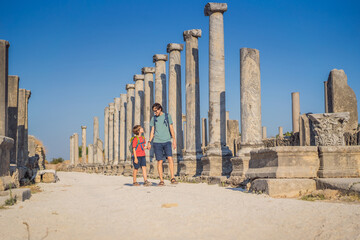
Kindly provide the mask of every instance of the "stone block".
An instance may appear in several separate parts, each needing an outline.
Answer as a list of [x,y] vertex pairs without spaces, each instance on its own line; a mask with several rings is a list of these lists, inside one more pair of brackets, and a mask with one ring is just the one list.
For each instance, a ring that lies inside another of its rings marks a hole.
[[338,190],[344,193],[348,193],[353,192],[360,193],[360,178],[317,178],[319,179],[315,179],[317,184],[317,189],[333,189]]
[[309,179],[255,179],[251,184],[250,191],[265,193],[271,197],[287,197],[289,198],[298,197],[306,193],[309,193],[316,190],[316,184],[315,180]]
[[196,159],[194,162],[194,160],[192,161],[181,161],[178,163],[179,169],[179,175],[182,176],[190,176],[192,177],[196,175],[197,171],[197,164],[198,166]]
[[2,136],[0,136],[0,176],[6,176],[10,174],[10,156],[11,148],[13,147],[14,141],[13,139],[8,137]]
[[16,188],[16,184],[12,178],[13,177],[7,176],[2,176],[4,177],[0,177],[0,191],[4,191],[10,189],[10,188],[12,189]]
[[227,137],[226,141],[227,145],[232,153],[233,153],[233,156],[236,156],[237,148],[237,140],[239,137],[239,124],[238,120],[227,120],[227,125],[226,132],[227,130],[226,139]]
[[202,170],[201,175],[206,176],[218,176],[229,175],[232,171],[232,165],[230,159],[231,159],[231,155],[227,155],[223,156],[219,155],[211,155],[209,156],[205,156],[201,158],[202,168]]
[[345,177],[343,178],[356,177],[360,177],[360,146],[320,146],[319,149],[320,167],[317,175],[321,178],[338,178]]
[[231,176],[234,177],[236,176],[241,177],[245,177],[245,173],[246,173],[249,167],[250,155],[248,154],[240,154],[242,155],[231,158],[232,165],[232,169]]
[[317,172],[319,168],[319,161],[317,147],[313,146],[287,146],[283,147],[276,147],[264,149],[259,149],[251,151],[250,154],[249,168],[245,176],[252,179],[257,178],[313,178],[317,177]]
[[31,191],[30,188],[16,188],[18,189],[13,189],[12,192],[13,197],[16,197],[17,201],[24,201],[28,199],[30,199],[31,195]]

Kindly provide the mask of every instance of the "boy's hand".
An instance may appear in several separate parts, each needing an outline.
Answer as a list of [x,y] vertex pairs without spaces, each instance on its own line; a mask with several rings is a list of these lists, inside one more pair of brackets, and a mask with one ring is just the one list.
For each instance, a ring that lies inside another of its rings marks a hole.
[[150,150],[151,148],[151,146],[150,141],[147,146],[147,149]]
[[138,161],[137,156],[134,160],[134,163],[137,164],[138,164]]

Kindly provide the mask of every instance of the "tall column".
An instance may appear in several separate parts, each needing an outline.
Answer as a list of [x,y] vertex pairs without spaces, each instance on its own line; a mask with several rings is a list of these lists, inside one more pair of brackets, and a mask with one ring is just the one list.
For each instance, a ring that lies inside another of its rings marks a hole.
[[25,108],[25,127],[24,144],[24,151],[25,161],[27,161],[28,157],[28,152],[29,154],[28,147],[28,108],[29,100],[31,96],[31,92],[30,90],[26,90],[25,93],[25,101],[26,99]]
[[8,74],[8,49],[10,45],[8,41],[2,40],[0,40],[0,135],[3,136],[7,136],[8,134],[7,130],[8,128]]
[[293,92],[292,94],[291,92],[292,100],[292,125],[293,133],[299,132],[299,127],[300,127],[299,123],[300,113],[300,101],[299,92]]
[[109,160],[109,107],[105,107],[104,112],[104,148],[105,162],[107,163]]
[[87,156],[86,153],[86,128],[88,127],[84,126],[81,126],[82,132],[82,164],[86,165],[85,164],[87,163],[86,156]]
[[73,135],[71,136],[70,137],[70,165],[74,165],[74,135]]
[[181,84],[181,52],[183,49],[183,44],[171,43],[167,45],[167,51],[169,54],[169,78],[168,76],[169,81],[168,94],[169,94],[168,101],[168,112],[171,116],[173,121],[173,126],[175,133],[176,140],[177,146],[175,150],[173,150],[173,157],[175,163],[181,160],[183,147],[182,140],[182,107]]
[[230,158],[232,153],[226,145],[226,113],[225,80],[224,32],[223,21],[223,13],[227,11],[227,3],[207,3],[204,9],[205,16],[209,16],[209,110],[208,114],[209,134],[209,143],[202,161],[203,167],[202,175],[211,176],[228,175],[231,171],[231,165]]
[[165,112],[167,112],[166,88],[166,61],[168,60],[168,56],[164,54],[157,54],[153,56],[153,61],[155,64],[155,102],[159,103],[162,105],[164,113]]
[[[128,84],[126,85],[127,95],[127,99],[126,118],[126,134],[127,140],[126,138],[127,143],[128,143],[133,134],[132,133],[133,124],[134,104],[134,96],[135,88],[134,84]],[[130,161],[131,157],[131,153],[128,148],[126,148],[127,154],[126,153],[127,161]]]
[[114,113],[115,109],[114,105],[116,105],[113,103],[109,103],[109,161],[104,164],[113,164],[114,162]]
[[99,137],[99,122],[98,117],[94,117],[93,122],[93,150],[94,158],[93,156],[94,163],[99,163],[97,157],[97,140]]
[[119,142],[119,138],[120,112],[120,97],[116,98],[114,98],[114,138],[114,165],[118,165],[119,163],[119,157],[120,159],[119,150],[120,145]]
[[266,139],[267,137],[267,130],[266,126],[263,126],[262,129],[262,139]]
[[[155,72],[155,68],[151,67],[144,67],[143,69],[142,67],[142,72],[144,75],[144,94],[145,92],[144,99],[144,126],[145,136],[146,140],[148,140],[150,135],[150,120],[152,115],[152,110],[151,108],[154,102],[153,89],[153,75]],[[150,160],[150,151],[146,151],[146,159],[148,163]]]
[[144,75],[135,75],[134,74],[133,79],[135,83],[135,94],[134,113],[134,125],[139,125],[143,126],[144,118]]
[[74,136],[74,161],[76,167],[79,163],[79,137],[78,133],[75,133]]
[[329,82],[325,81],[324,82],[324,99],[325,109],[325,113],[328,113],[328,99],[327,84]]
[[10,152],[10,163],[12,164],[16,164],[17,146],[17,137],[18,115],[18,107],[19,85],[19,77],[17,76],[8,76],[8,136],[14,140],[14,144]]
[[94,149],[93,144],[89,144],[88,147],[88,163],[90,164],[94,164]]
[[283,127],[279,126],[281,127],[278,128],[279,132],[278,136],[281,140],[283,137]]
[[126,116],[127,98],[127,94],[120,94],[120,150],[119,148],[120,156],[120,163],[123,163],[126,159],[126,149],[127,145],[126,128]]
[[25,161],[25,141],[24,143],[25,137],[25,118],[26,106],[25,108],[26,102],[26,90],[24,89],[19,89],[18,102],[18,116],[17,137],[17,166],[23,166],[23,165]]
[[205,148],[207,145],[208,144],[207,139],[207,119],[205,118],[200,119],[202,120],[202,148]]

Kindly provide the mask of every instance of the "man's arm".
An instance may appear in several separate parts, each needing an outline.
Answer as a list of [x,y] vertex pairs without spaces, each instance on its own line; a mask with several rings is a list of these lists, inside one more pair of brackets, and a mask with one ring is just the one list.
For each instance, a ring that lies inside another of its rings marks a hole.
[[149,139],[147,146],[147,147],[150,151],[151,147],[151,143],[153,139],[154,135],[154,127],[151,127],[151,129]]
[[170,124],[170,132],[173,139],[173,148],[176,149],[176,140],[174,131],[173,124]]

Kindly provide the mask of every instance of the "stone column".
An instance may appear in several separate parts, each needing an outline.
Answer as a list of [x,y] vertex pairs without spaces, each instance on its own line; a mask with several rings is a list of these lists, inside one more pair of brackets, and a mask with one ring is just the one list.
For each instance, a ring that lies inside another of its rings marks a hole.
[[14,144],[10,152],[10,164],[16,164],[17,144],[17,138],[18,116],[18,107],[19,85],[19,77],[17,76],[8,76],[8,137],[12,138],[14,140]]
[[28,159],[28,152],[29,154],[28,147],[28,108],[29,100],[31,96],[31,92],[30,90],[26,90],[25,93],[25,101],[26,99],[25,108],[25,127],[24,144],[24,148],[25,154],[24,152],[25,159],[26,163]]
[[73,165],[74,165],[75,161],[74,160],[74,135],[70,136],[70,164]]
[[90,164],[94,164],[94,151],[93,144],[89,144],[88,147],[88,163]]
[[8,134],[7,130],[8,128],[8,74],[8,49],[10,45],[8,41],[2,40],[0,40],[0,136],[7,136]]
[[187,124],[186,133],[186,147],[183,158],[184,162],[179,165],[181,175],[188,175],[192,176],[196,174],[197,167],[202,155],[201,145],[200,124],[200,101],[199,78],[199,63],[198,42],[198,38],[201,37],[201,29],[191,29],[193,30],[184,31],[183,36],[186,43],[186,76],[185,80],[186,92],[186,126]]
[[241,148],[236,157],[232,158],[233,167],[232,176],[244,177],[247,170],[248,170],[250,157],[250,151],[255,148],[262,147],[263,145],[262,138],[261,109],[261,93],[260,70],[260,63],[259,50],[247,48],[242,48],[240,51],[240,91],[241,99],[240,97],[241,115]]
[[226,116],[225,77],[224,42],[223,13],[227,11],[227,3],[207,3],[204,9],[205,16],[209,16],[209,114],[208,118],[209,130],[209,143],[205,155],[202,159],[203,168],[202,175],[212,176],[227,175],[231,172],[231,164],[230,160],[232,153],[226,145]]
[[324,81],[324,99],[325,109],[325,113],[328,113],[328,100],[327,85],[327,81]]
[[[127,95],[127,99],[126,118],[126,142],[128,143],[133,134],[132,133],[133,124],[134,104],[134,96],[135,88],[134,84],[128,84],[126,85]],[[126,153],[127,161],[130,161],[131,159],[131,153],[128,148],[126,148],[127,154]]]
[[120,94],[120,150],[119,148],[120,156],[120,163],[123,163],[126,159],[126,149],[127,145],[126,128],[126,113],[127,99],[127,95],[125,94]]
[[144,75],[135,75],[134,74],[133,79],[135,83],[135,93],[134,112],[134,125],[139,125],[143,126],[144,118]]
[[99,163],[97,159],[97,140],[99,137],[99,122],[98,117],[94,117],[93,122],[94,120],[93,125],[93,147],[94,145],[93,152],[94,156],[93,159],[94,163]]
[[104,112],[104,148],[105,162],[107,163],[109,160],[109,107],[105,107]]
[[[144,67],[143,69],[142,67],[142,72],[144,75],[144,94],[145,92],[144,99],[144,125],[145,137],[147,141],[148,141],[150,134],[150,125],[149,127],[151,116],[153,115],[152,110],[151,108],[154,102],[153,89],[153,75],[155,72],[155,68],[151,67]],[[148,163],[150,160],[150,151],[146,151],[146,159]]]
[[300,124],[299,125],[300,111],[300,101],[299,92],[293,92],[292,94],[291,92],[292,100],[292,125],[293,133],[299,132]]
[[86,128],[88,127],[84,126],[81,126],[82,132],[82,164],[86,165],[85,164],[87,163],[86,156]]
[[187,135],[186,128],[186,124],[187,126],[186,121],[183,121],[183,138],[184,136],[183,142],[184,148],[183,152],[185,152],[187,147],[186,144],[186,133]]
[[103,143],[101,139],[99,139],[97,140],[97,144],[96,148],[97,146],[96,155],[97,155],[96,157],[99,164],[104,164],[103,151]]
[[79,163],[79,137],[78,133],[75,133],[74,136],[74,161],[76,167]]
[[115,109],[114,105],[116,104],[112,103],[109,103],[109,161],[104,163],[107,164],[113,164],[114,162],[114,113]]
[[17,137],[17,167],[22,166],[25,161],[25,141],[24,143],[25,137],[25,118],[26,106],[25,108],[26,102],[26,90],[24,89],[19,89],[18,102],[18,116]]
[[162,105],[164,113],[165,112],[167,112],[167,108],[166,89],[166,61],[168,60],[168,56],[164,54],[157,54],[153,56],[153,61],[155,64],[155,102],[159,103]]
[[207,119],[205,118],[200,119],[202,120],[202,148],[205,148],[206,147],[208,143],[207,142]]
[[263,126],[262,129],[262,139],[266,139],[267,137],[267,130],[266,126]]
[[118,165],[120,156],[119,151],[120,146],[119,141],[119,136],[120,118],[120,97],[116,98],[114,98],[114,138],[114,165]]
[[278,128],[279,132],[278,136],[281,140],[283,137],[283,127],[279,126],[281,127]]

